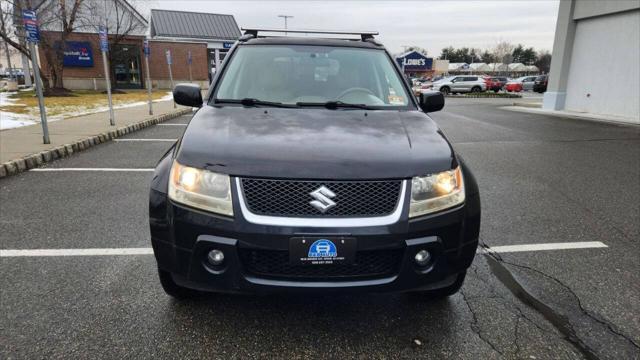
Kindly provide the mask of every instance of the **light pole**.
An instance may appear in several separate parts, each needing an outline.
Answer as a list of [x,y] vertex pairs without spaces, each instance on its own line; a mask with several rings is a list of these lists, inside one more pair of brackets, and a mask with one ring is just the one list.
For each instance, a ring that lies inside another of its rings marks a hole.
[[287,35],[287,31],[286,33],[287,27],[288,29],[287,22],[288,18],[292,18],[295,16],[287,15],[278,15],[278,17],[284,18],[284,22],[285,36]]

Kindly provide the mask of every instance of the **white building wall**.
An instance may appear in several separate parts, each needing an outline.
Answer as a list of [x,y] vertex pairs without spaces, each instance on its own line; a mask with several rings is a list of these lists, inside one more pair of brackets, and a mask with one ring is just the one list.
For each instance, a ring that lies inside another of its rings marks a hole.
[[567,83],[565,110],[623,117],[632,122],[640,124],[640,10],[579,20],[577,23]]

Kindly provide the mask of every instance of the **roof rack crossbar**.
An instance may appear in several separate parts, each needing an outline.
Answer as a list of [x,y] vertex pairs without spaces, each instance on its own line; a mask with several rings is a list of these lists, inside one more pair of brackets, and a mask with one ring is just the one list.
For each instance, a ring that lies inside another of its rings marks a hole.
[[286,29],[260,28],[242,28],[240,29],[245,32],[243,33],[252,35],[257,38],[258,36],[258,32],[292,33],[317,34],[344,35],[359,35],[362,41],[366,41],[369,39],[373,39],[374,35],[378,35],[380,33],[376,31],[343,31],[325,30],[327,31],[319,30],[293,29]]

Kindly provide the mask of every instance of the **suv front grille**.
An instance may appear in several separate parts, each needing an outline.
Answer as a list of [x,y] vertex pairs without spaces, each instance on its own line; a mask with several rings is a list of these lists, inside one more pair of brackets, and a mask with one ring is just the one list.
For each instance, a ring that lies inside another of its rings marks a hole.
[[[278,180],[241,178],[242,189],[247,207],[251,213],[258,215],[289,217],[369,217],[384,216],[392,213],[396,208],[400,194],[402,180],[376,181],[332,181]],[[323,213],[309,204],[314,198],[309,194],[324,185],[336,195],[331,200],[337,204]]]
[[328,278],[340,278],[347,280],[354,278],[377,278],[391,276],[397,273],[402,256],[402,249],[386,250],[362,251],[357,252],[354,263],[348,264],[312,265],[290,264],[289,259],[289,252],[285,250],[261,250],[239,249],[240,258],[246,272],[258,276],[284,279],[303,280],[308,280]]

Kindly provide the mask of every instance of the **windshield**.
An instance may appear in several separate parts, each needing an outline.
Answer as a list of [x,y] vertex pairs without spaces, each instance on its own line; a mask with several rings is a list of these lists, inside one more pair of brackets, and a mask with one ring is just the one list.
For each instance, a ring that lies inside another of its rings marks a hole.
[[382,50],[339,47],[284,45],[257,45],[241,47],[237,49],[224,73],[214,97],[216,101],[230,100],[254,99],[263,102],[275,102],[284,104],[301,105],[323,104],[329,102],[337,102],[349,104],[359,104],[376,107],[389,107],[408,106],[409,98],[403,86],[402,81],[388,56]]

